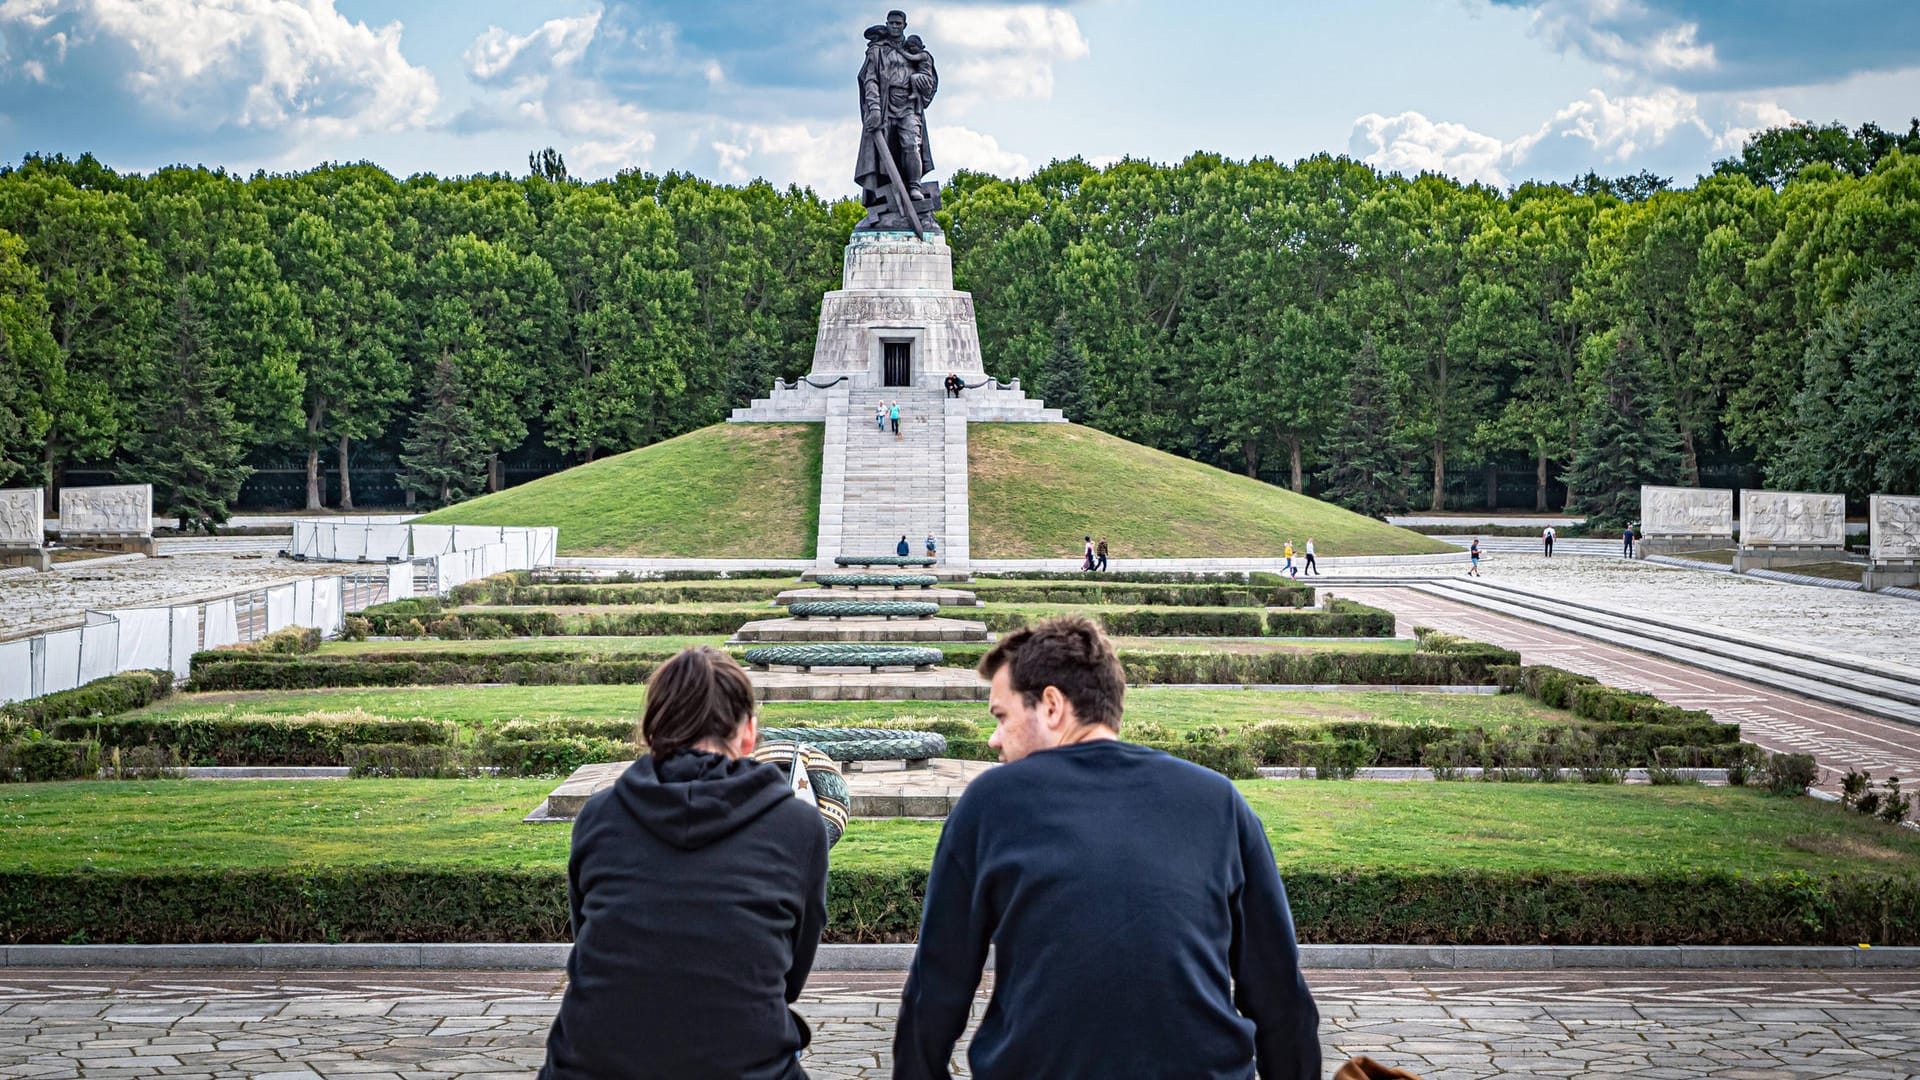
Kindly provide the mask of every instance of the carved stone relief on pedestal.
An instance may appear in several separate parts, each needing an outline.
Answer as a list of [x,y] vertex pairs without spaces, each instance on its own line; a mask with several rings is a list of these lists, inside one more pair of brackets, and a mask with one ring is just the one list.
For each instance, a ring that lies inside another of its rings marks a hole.
[[1843,495],[1817,493],[1746,490],[1742,492],[1740,541],[1743,547],[1770,545],[1779,546],[1845,546],[1845,504]]
[[1643,485],[1641,491],[1641,533],[1646,536],[1732,536],[1732,491],[1728,489],[1707,489]]
[[44,491],[39,488],[0,490],[0,548],[42,547],[44,538],[42,511]]
[[60,493],[60,527],[62,535],[150,536],[152,531],[152,485],[125,485],[63,489]]
[[1876,494],[1870,498],[1870,556],[1873,562],[1920,561],[1920,496],[1900,496]]

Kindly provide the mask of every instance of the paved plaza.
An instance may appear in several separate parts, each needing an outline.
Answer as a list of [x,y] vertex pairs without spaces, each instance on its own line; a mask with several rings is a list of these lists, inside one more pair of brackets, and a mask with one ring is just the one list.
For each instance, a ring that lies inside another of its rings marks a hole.
[[[1893,775],[1910,778],[1920,774],[1920,728],[1808,699],[1534,623],[1502,615],[1412,589],[1350,589],[1347,594],[1394,612],[1404,632],[1416,625],[1427,626],[1519,651],[1525,663],[1553,665],[1599,678],[1607,684],[1650,693],[1674,705],[1705,710],[1719,720],[1741,724],[1743,738],[1774,752],[1812,753],[1827,772],[1821,787],[1836,791],[1840,771],[1862,767],[1878,776]],[[1803,589],[1823,600],[1828,591]]]
[[[1608,1074],[1663,1080],[1695,1077],[1890,1080],[1920,1077],[1920,990],[1910,972],[1853,970],[1789,972],[1640,972],[1311,972],[1328,1065],[1358,1052],[1412,1069],[1430,1080]],[[25,1080],[156,1077],[379,1080],[531,1075],[542,1059],[544,1037],[564,984],[559,972],[350,972],[9,970],[0,971],[0,1076]],[[902,973],[816,973],[799,1008],[817,1033],[805,1065],[815,1078],[885,1078]]]

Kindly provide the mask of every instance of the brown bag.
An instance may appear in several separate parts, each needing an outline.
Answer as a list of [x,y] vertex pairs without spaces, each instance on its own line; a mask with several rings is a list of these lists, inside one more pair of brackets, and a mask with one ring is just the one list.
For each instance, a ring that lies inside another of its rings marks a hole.
[[1350,1059],[1339,1067],[1333,1075],[1333,1080],[1422,1080],[1417,1074],[1404,1069],[1385,1066],[1365,1055],[1360,1055]]

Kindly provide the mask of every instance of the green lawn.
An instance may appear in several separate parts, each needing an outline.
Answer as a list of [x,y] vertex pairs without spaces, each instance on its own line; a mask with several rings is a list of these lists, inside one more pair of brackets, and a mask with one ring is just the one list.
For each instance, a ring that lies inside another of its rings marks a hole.
[[[1487,870],[1644,872],[1664,868],[1708,868],[1754,874],[1796,870],[1814,872],[1920,871],[1920,837],[1811,800],[1774,798],[1744,789],[1537,785],[1250,781],[1239,785],[1262,818],[1281,866],[1444,871],[1464,866]],[[570,832],[565,825],[528,826],[519,821],[554,785],[540,780],[364,781],[292,782],[186,781],[43,784],[0,787],[0,869],[134,869],[407,863],[428,866],[561,867],[566,859]],[[835,867],[854,869],[927,865],[940,830],[938,821],[855,821],[832,855]]]
[[[452,686],[177,694],[142,710],[138,714],[174,716],[216,714],[291,715],[355,710],[395,718],[429,717],[478,727],[519,718],[639,719],[645,695],[642,686],[561,686]],[[1496,695],[1397,693],[1370,691],[1284,692],[1136,687],[1126,693],[1126,717],[1137,722],[1152,721],[1180,731],[1204,725],[1240,725],[1273,721],[1318,722],[1365,719],[1457,725],[1481,724],[1531,726],[1568,722],[1572,715],[1516,694]],[[962,718],[988,724],[985,704],[976,702],[767,702],[762,709],[763,723],[776,726],[784,719],[857,721],[909,717]]]
[[[348,657],[387,653],[490,653],[509,654],[562,652],[589,655],[651,654],[699,645],[724,645],[725,636],[574,636],[490,640],[392,639],[324,642],[316,655],[320,657]],[[1119,648],[1129,653],[1246,653],[1251,654],[1334,651],[1411,653],[1418,644],[1412,639],[1265,638],[1159,638],[1125,637],[1112,639]],[[947,609],[966,619],[968,609]]]
[[976,424],[969,427],[969,471],[972,550],[975,558],[1073,557],[1081,553],[1083,536],[1107,537],[1115,558],[1236,556],[1277,557],[1289,538],[1299,549],[1311,537],[1320,556],[1448,552],[1457,548],[1290,491],[1133,443],[1091,428],[1068,424]]
[[558,526],[560,554],[587,556],[728,557],[805,558],[814,554],[818,515],[822,424],[719,424],[450,507],[419,518],[421,523]]

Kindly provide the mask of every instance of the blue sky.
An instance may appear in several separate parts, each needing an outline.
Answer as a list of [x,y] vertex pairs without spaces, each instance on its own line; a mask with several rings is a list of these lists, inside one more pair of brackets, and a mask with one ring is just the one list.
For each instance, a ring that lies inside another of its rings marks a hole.
[[[943,87],[929,114],[938,178],[961,166],[1019,175],[1058,157],[1178,159],[1195,150],[1287,159],[1333,150],[1404,172],[1432,169],[1497,184],[1649,169],[1687,183],[1756,129],[1797,119],[1905,128],[1920,100],[1920,1],[1894,0],[1220,0],[1212,5],[1135,0],[1008,4],[947,0],[903,6],[939,63]],[[397,174],[523,171],[528,150],[557,146],[577,176],[602,177],[626,168],[681,169],[732,182],[759,176],[846,195],[858,127],[852,84],[864,29],[893,4],[804,0],[0,0],[0,161],[32,151],[93,152],[115,168],[143,170],[178,162],[291,171],[329,160],[371,159]]]

